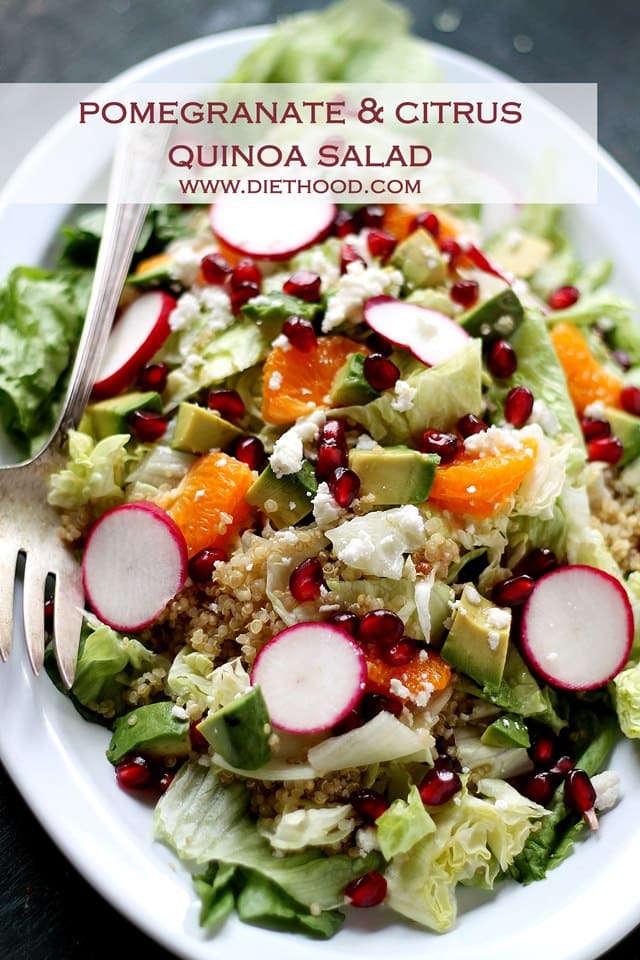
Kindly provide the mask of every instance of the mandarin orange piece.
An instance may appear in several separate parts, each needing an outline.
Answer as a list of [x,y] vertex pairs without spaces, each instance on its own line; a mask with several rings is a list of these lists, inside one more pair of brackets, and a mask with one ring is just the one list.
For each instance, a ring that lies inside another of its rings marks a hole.
[[386,693],[390,692],[391,680],[396,679],[406,688],[413,697],[417,697],[421,692],[429,691],[430,687],[436,692],[445,689],[451,680],[451,668],[435,650],[425,650],[421,653],[417,654],[411,662],[403,666],[392,666],[377,658],[367,659],[368,681],[370,685]]
[[557,355],[563,368],[572,400],[579,415],[583,414],[586,407],[598,401],[610,406],[621,407],[620,397],[622,384],[619,379],[604,368],[592,354],[587,341],[581,331],[573,324],[562,322],[554,326],[550,332],[550,336]]
[[[406,238],[415,228],[415,220],[416,216],[432,208],[424,205],[412,204],[389,204],[384,206],[384,214],[382,228],[392,234],[400,241]],[[440,238],[454,238],[459,232],[459,224],[453,217],[439,208],[432,209],[438,218],[440,229],[439,234]]]

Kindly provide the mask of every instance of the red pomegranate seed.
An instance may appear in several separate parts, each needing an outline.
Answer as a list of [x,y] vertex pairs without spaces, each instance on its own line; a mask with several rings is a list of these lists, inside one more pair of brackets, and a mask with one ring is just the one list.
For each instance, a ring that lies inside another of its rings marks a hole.
[[340,265],[340,270],[341,274],[345,274],[350,263],[360,263],[366,266],[366,262],[362,256],[358,253],[352,245],[348,244],[343,244],[341,252]]
[[630,356],[626,351],[619,349],[613,351],[612,357],[615,361],[624,371],[628,371],[632,367],[632,362]]
[[432,235],[436,240],[439,236],[440,230],[440,223],[438,217],[432,212],[426,211],[417,215],[413,222],[414,229],[424,229]]
[[373,333],[367,340],[367,345],[374,353],[378,353],[386,357],[390,356],[394,348],[393,344],[383,336],[377,333]]
[[439,243],[440,252],[448,259],[448,268],[450,273],[454,273],[457,268],[459,260],[462,254],[462,249],[459,243],[451,238],[443,238]]
[[161,794],[165,793],[173,781],[175,776],[173,772],[169,771],[165,771],[159,778],[158,783],[158,787]]
[[560,310],[568,308],[577,302],[580,296],[580,292],[575,286],[569,285],[565,285],[554,290],[548,297],[548,304],[554,310]]
[[534,581],[531,576],[524,575],[509,578],[493,586],[492,597],[493,602],[499,606],[511,607],[520,606],[526,601],[534,587]]
[[227,561],[228,557],[224,550],[216,547],[205,548],[194,555],[189,561],[188,568],[189,576],[196,582],[203,583],[211,581],[215,568],[216,563]]
[[417,645],[416,641],[410,638],[404,638],[398,642],[382,648],[381,655],[384,662],[392,666],[402,667],[407,665],[413,661],[417,653]]
[[401,714],[404,708],[403,702],[398,698],[390,694],[385,694],[375,691],[369,691],[364,694],[360,704],[360,710],[362,717],[365,722],[371,719],[381,712],[386,711],[397,717]]
[[530,749],[529,754],[533,762],[537,767],[544,768],[548,768],[554,761],[557,751],[557,742],[555,736],[550,733],[540,733],[534,738]]
[[46,633],[51,633],[53,629],[54,617],[54,599],[50,597],[44,601],[44,625]]
[[404,623],[396,613],[383,609],[375,609],[362,616],[358,632],[358,640],[363,644],[381,646],[390,646],[397,643],[403,638],[404,630]]
[[125,790],[137,790],[142,789],[149,785],[151,778],[151,768],[149,762],[143,757],[137,756],[121,761],[115,768],[118,785]]
[[207,403],[208,408],[215,411],[223,418],[230,421],[236,421],[241,419],[245,413],[245,405],[240,395],[237,391],[229,389],[215,389],[208,392]]
[[141,370],[138,379],[138,385],[142,391],[155,391],[161,393],[165,388],[169,369],[167,364],[163,363],[148,364]]
[[458,280],[452,284],[450,291],[450,296],[453,301],[467,309],[475,305],[479,297],[479,284],[473,280]]
[[232,455],[236,459],[247,464],[253,470],[260,471],[264,465],[265,461],[265,450],[262,442],[258,437],[252,436],[238,438],[233,447]]
[[305,270],[300,270],[293,273],[289,279],[283,284],[283,291],[287,294],[298,298],[307,302],[317,302],[320,298],[321,279],[319,275],[313,272]]
[[157,440],[164,435],[167,427],[167,419],[163,414],[152,411],[138,410],[130,414],[127,421],[132,435],[135,439],[142,443],[151,443]]
[[440,753],[436,758],[434,762],[434,769],[439,770],[445,770],[460,773],[462,769],[460,762],[456,758],[452,757],[445,753]]
[[349,732],[362,726],[365,720],[357,708],[354,708],[337,724],[332,729],[332,734],[337,736]]
[[440,455],[440,464],[447,464],[453,461],[460,447],[460,443],[457,437],[453,434],[446,433],[431,429],[424,432],[418,441],[417,446],[420,451],[424,453],[431,453]]
[[321,429],[319,439],[319,444],[334,444],[338,446],[345,446],[346,442],[346,438],[344,422],[338,419],[330,419],[325,422]]
[[450,800],[460,791],[462,784],[459,776],[455,771],[444,768],[433,767],[425,776],[418,786],[418,790],[424,804],[430,806],[439,806]]
[[557,778],[548,771],[533,774],[524,781],[522,788],[522,792],[527,798],[545,807],[551,801],[557,785]]
[[580,423],[583,434],[586,441],[607,437],[611,435],[611,424],[606,420],[598,418],[583,418]]
[[338,467],[328,479],[328,484],[331,494],[338,505],[343,508],[349,508],[360,493],[360,480],[355,472],[345,467]]
[[506,397],[504,410],[506,420],[515,427],[519,428],[525,425],[531,415],[533,409],[534,399],[532,392],[526,386],[516,386],[511,389]]
[[620,401],[624,410],[630,414],[636,416],[640,416],[640,388],[636,386],[630,385],[622,388],[620,395]]
[[355,224],[353,215],[347,209],[339,209],[334,217],[333,226],[333,233],[337,236],[341,238],[355,232]]
[[338,611],[330,615],[327,621],[341,628],[355,638],[357,635],[359,624],[359,618],[356,614],[346,611]]
[[550,769],[550,773],[551,773],[561,778],[565,777],[568,772],[575,766],[573,759],[567,755],[563,755],[557,759]]
[[596,798],[596,793],[590,778],[584,770],[575,767],[567,773],[564,784],[564,798],[566,806],[574,812],[581,814],[585,814],[593,808]]
[[372,789],[363,788],[355,791],[349,798],[351,804],[354,808],[358,815],[372,823],[385,813],[389,806],[389,804],[382,794]]
[[315,472],[316,476],[319,481],[328,481],[337,469],[341,467],[345,468],[348,464],[348,454],[345,446],[328,443],[323,443],[318,449]]
[[344,892],[351,905],[358,908],[370,908],[380,905],[385,899],[387,891],[387,882],[381,872],[373,870],[351,881],[345,888]]
[[308,558],[298,565],[293,571],[289,579],[289,588],[294,598],[299,602],[311,601],[319,597],[324,584],[322,566],[317,558]]
[[253,284],[257,285],[259,290],[262,278],[259,269],[251,259],[247,258],[240,260],[236,266],[232,269],[229,279],[229,286],[231,290],[240,288],[245,284]]
[[317,339],[313,325],[310,321],[300,317],[293,316],[288,318],[283,322],[282,332],[287,338],[293,347],[304,353],[308,353],[316,347]]
[[624,448],[622,443],[618,437],[612,436],[598,438],[587,442],[587,453],[589,461],[601,461],[614,465],[619,462],[624,452]]
[[514,576],[527,575],[536,580],[546,573],[556,568],[558,564],[555,553],[548,548],[534,548],[517,564],[513,571]]
[[356,212],[356,221],[360,228],[364,227],[375,228],[381,227],[384,219],[384,207],[377,205],[367,205]]
[[487,430],[488,426],[485,422],[473,414],[469,413],[459,418],[456,425],[457,429],[463,438],[465,438]]
[[385,261],[389,258],[394,251],[397,245],[397,241],[395,237],[386,231],[380,230],[371,230],[367,236],[367,246],[371,255]]
[[189,734],[192,750],[199,753],[207,753],[209,749],[209,742],[198,729],[196,722],[191,722],[189,729]]
[[223,285],[228,277],[232,273],[232,268],[226,258],[219,253],[210,253],[203,257],[200,265],[203,276],[206,283],[212,285]]
[[237,314],[246,303],[261,292],[258,283],[248,282],[243,282],[234,287],[230,292],[230,298],[232,313]]
[[487,364],[488,368],[493,375],[498,378],[505,379],[513,375],[517,368],[517,357],[513,348],[509,342],[503,339],[500,339],[493,342],[489,350],[487,357]]
[[367,381],[375,390],[382,391],[386,389],[392,388],[400,377],[400,372],[398,368],[389,358],[382,355],[373,353],[366,357],[363,364],[363,370],[364,376]]

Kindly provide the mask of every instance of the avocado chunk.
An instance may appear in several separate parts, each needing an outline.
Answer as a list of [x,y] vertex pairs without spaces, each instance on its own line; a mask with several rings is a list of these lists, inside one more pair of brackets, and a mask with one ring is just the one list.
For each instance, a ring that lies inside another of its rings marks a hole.
[[127,277],[127,284],[132,287],[141,289],[154,288],[161,286],[166,287],[170,287],[176,284],[176,279],[172,274],[170,268],[170,260],[167,259],[150,266],[149,268],[139,272],[134,272]]
[[512,334],[524,317],[524,311],[520,301],[511,288],[507,287],[496,295],[463,314],[459,318],[459,322],[472,337],[481,337],[485,340],[508,337]]
[[322,302],[308,302],[280,291],[275,290],[254,297],[245,305],[241,309],[241,313],[258,324],[269,339],[273,339],[280,331],[283,323],[288,317],[295,316],[312,322],[319,314],[323,308]]
[[330,397],[331,404],[335,406],[348,405],[358,405],[365,404],[379,396],[378,392],[370,386],[364,375],[364,364],[365,356],[357,351],[349,355],[345,363],[336,374],[331,388]]
[[349,467],[356,473],[360,480],[360,496],[371,498],[376,506],[387,505],[422,504],[427,499],[434,480],[439,457],[433,454],[424,454],[403,445],[369,450],[352,449],[349,454]]
[[625,466],[640,456],[640,418],[619,409],[605,406],[603,416],[610,423],[612,432],[623,444],[624,451],[618,465]]
[[502,681],[509,642],[509,634],[511,622],[511,611],[497,606],[480,596],[472,584],[466,584],[455,610],[450,630],[440,653],[449,664],[481,685],[496,686]]
[[438,286],[446,281],[446,266],[442,255],[435,240],[428,231],[421,228],[416,230],[398,245],[391,259],[391,264],[402,272],[407,290],[410,291],[418,288]]
[[526,279],[530,277],[548,260],[553,251],[553,246],[549,240],[525,232],[519,229],[510,229],[499,235],[488,248],[488,252],[502,268],[514,274],[518,277]]
[[498,747],[520,747],[529,748],[531,744],[528,729],[521,717],[515,714],[505,713],[494,721],[486,728],[481,737],[481,742],[487,746]]
[[182,402],[179,406],[171,442],[172,449],[197,454],[202,454],[214,449],[226,449],[237,439],[244,434],[241,430],[220,416],[214,411],[190,402]]
[[130,754],[142,754],[149,757],[183,757],[188,755],[190,751],[189,719],[174,715],[175,705],[168,700],[142,706],[119,718],[114,725],[111,741],[107,751],[107,758],[114,765]]
[[206,718],[198,724],[198,730],[218,753],[232,766],[245,770],[255,770],[271,760],[272,752],[268,742],[271,732],[269,716],[260,687],[255,685],[249,691]]
[[294,525],[310,513],[313,507],[312,501],[317,491],[317,482],[313,469],[306,460],[299,472],[277,478],[269,464],[248,489],[246,499],[249,504],[263,511],[274,528],[279,529]]
[[162,413],[162,401],[160,395],[154,391],[141,392],[134,391],[91,404],[86,408],[86,415],[89,421],[93,435],[99,440],[114,434],[130,433],[128,419],[134,412],[142,410]]

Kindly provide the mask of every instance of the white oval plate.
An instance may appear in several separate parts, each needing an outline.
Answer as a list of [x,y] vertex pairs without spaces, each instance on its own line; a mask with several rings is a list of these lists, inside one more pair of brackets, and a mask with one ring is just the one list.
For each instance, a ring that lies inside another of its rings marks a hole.
[[[0,757],[27,803],[66,856],[107,900],[155,940],[187,960],[215,960],[230,955],[245,957],[256,951],[265,960],[345,960],[364,948],[370,957],[429,958],[433,960],[495,960],[496,956],[531,960],[593,960],[640,922],[637,874],[640,857],[640,826],[636,799],[640,790],[640,756],[632,743],[620,744],[611,763],[621,776],[623,796],[618,806],[602,818],[601,829],[544,881],[525,887],[505,882],[493,894],[464,890],[456,929],[442,937],[406,924],[384,911],[352,911],[344,928],[331,942],[318,942],[250,927],[231,919],[214,937],[204,936],[197,926],[197,905],[188,876],[168,853],[150,840],[151,810],[120,791],[104,754],[108,739],[106,731],[83,721],[44,676],[33,681],[19,636],[9,664],[0,667]],[[616,265],[615,288],[638,301],[636,237],[640,234],[640,191],[608,156],[599,152],[600,198],[597,205],[569,210],[567,225],[584,256],[610,256]],[[240,57],[265,35],[267,28],[252,28],[188,43],[148,60],[125,75],[129,81],[209,81],[228,75]],[[17,263],[41,263],[66,213],[57,206],[0,208],[0,276]],[[434,45],[434,55],[447,80],[465,82],[505,80],[503,75],[468,57]],[[64,120],[46,137],[24,163],[20,175],[33,175],[60,161],[55,149],[64,133]]]

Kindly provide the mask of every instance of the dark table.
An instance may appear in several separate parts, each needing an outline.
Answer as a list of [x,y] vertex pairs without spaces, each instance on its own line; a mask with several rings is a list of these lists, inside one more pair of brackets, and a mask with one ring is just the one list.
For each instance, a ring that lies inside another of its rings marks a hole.
[[[412,10],[416,32],[486,61],[523,81],[599,83],[599,140],[636,180],[640,180],[640,111],[636,108],[640,84],[640,5],[628,0],[562,0],[528,0],[409,0],[404,4]],[[0,0],[0,82],[103,81],[147,56],[189,39],[241,26],[270,22],[289,12],[325,5],[301,0],[65,0]],[[132,960],[169,960],[170,955],[145,937],[105,903],[71,867],[36,822],[0,766],[0,960],[78,960],[106,956]],[[640,959],[640,929],[606,954],[607,960]]]

